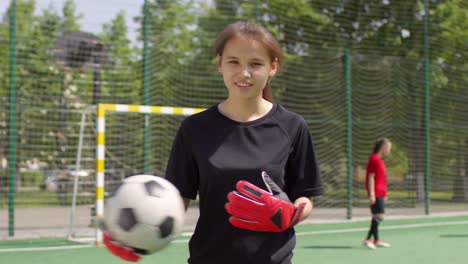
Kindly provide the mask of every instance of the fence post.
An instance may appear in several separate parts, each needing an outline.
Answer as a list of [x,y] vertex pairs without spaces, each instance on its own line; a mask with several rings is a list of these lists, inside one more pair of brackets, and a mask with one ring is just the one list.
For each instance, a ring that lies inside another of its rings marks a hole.
[[346,128],[347,140],[347,190],[348,196],[347,219],[352,219],[353,197],[353,172],[352,161],[353,157],[352,152],[352,99],[351,71],[350,54],[350,49],[345,49],[344,57],[345,71],[346,95],[346,100],[347,126]]
[[258,23],[259,21],[259,5],[258,1],[260,0],[255,0],[255,22]]
[[428,1],[424,0],[424,8],[425,12],[424,17],[424,75],[425,97],[425,158],[426,156],[425,163],[425,214],[428,215],[430,214],[430,193],[431,183],[430,185],[431,177],[431,154],[430,150],[431,148],[430,141],[431,143],[430,135],[431,137],[430,120],[430,72],[429,65],[430,67],[429,54],[429,45],[428,40],[429,28],[428,22],[429,12]]
[[15,235],[15,204],[16,182],[16,1],[12,0],[10,14],[10,47],[10,99],[9,144],[9,201],[8,205],[9,211],[9,236],[12,237]]
[[[148,47],[149,21],[148,2],[149,1],[145,0],[143,10],[143,71],[143,105],[150,105],[149,100],[149,45]],[[144,130],[144,173],[149,173],[149,155],[150,151],[149,126],[149,121],[150,115],[146,113],[145,117]]]

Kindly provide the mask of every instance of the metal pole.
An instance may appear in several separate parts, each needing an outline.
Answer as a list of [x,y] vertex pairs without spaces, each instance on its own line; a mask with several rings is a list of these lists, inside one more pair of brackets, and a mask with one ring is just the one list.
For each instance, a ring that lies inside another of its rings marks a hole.
[[258,24],[259,18],[259,7],[258,9],[259,4],[258,1],[260,0],[256,0],[255,3],[255,20]]
[[82,150],[83,140],[84,129],[86,117],[86,109],[84,109],[82,113],[79,138],[78,146],[75,169],[74,182],[73,190],[72,203],[70,214],[70,222],[68,234],[68,239],[71,239],[73,235],[74,221],[75,217],[76,205],[76,200],[78,189],[78,182],[80,167]]
[[[143,105],[149,105],[149,47],[148,43],[149,27],[149,22],[148,1],[146,0],[144,1],[143,22]],[[144,131],[144,172],[147,173],[149,172],[149,153],[150,149],[149,134],[149,114],[145,114]]]
[[428,1],[424,0],[424,8],[425,12],[424,19],[424,75],[425,97],[425,137],[426,141],[425,148],[426,165],[425,172],[426,170],[425,179],[425,214],[428,215],[430,214],[430,206],[431,198],[430,200],[431,176],[431,148],[430,141],[431,143],[430,118],[430,77],[429,44],[428,36],[429,32],[429,12]]
[[15,204],[16,182],[16,111],[16,48],[16,1],[12,0],[10,14],[10,102],[9,147],[9,201],[8,205],[9,219],[9,236],[12,237],[15,235]]
[[350,49],[345,49],[345,54],[344,58],[345,66],[345,72],[346,94],[346,98],[347,120],[347,184],[348,198],[347,219],[352,219],[353,195],[353,172],[352,161],[353,157],[352,152],[352,100],[351,102],[352,96],[351,73],[350,53]]

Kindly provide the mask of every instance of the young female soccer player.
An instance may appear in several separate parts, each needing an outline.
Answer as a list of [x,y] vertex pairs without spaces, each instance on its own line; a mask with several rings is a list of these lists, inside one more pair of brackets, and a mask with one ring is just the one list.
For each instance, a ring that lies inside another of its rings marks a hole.
[[[215,44],[218,71],[222,74],[228,93],[227,99],[202,112],[188,117],[182,122],[174,142],[165,177],[178,188],[187,206],[189,202],[199,196],[200,217],[189,243],[189,264],[237,264],[241,263],[286,264],[291,262],[296,241],[293,226],[309,216],[313,207],[312,197],[324,194],[313,143],[305,120],[299,115],[289,111],[280,105],[272,102],[271,81],[283,63],[283,55],[279,43],[266,29],[254,23],[237,22],[227,26],[219,36]],[[107,244],[112,247],[116,244],[109,240]],[[118,255],[118,250],[114,250],[114,254]]]
[[[370,156],[368,161],[366,177],[366,189],[368,194],[372,216],[370,229],[366,238],[363,243],[365,246],[371,249],[376,249],[376,247],[390,247],[390,244],[387,243],[380,240],[378,230],[379,223],[383,221],[384,215],[385,202],[387,199],[387,181],[386,168],[382,158],[386,156],[390,153],[392,145],[391,141],[385,137],[376,141],[373,152]],[[370,239],[374,236],[374,240]]]

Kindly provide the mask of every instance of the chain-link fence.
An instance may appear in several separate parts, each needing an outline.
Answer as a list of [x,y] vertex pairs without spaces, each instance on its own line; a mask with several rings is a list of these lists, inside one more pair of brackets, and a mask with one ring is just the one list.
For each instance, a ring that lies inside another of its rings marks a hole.
[[[289,109],[303,115],[308,123],[316,146],[327,193],[317,201],[317,210],[331,210],[327,217],[342,219],[356,216],[361,208],[367,208],[363,181],[367,159],[377,138],[385,135],[394,142],[393,152],[387,160],[391,208],[410,209],[418,214],[467,211],[468,207],[468,84],[467,47],[468,39],[467,4],[460,0],[438,1],[374,1],[318,0],[196,1],[126,0],[96,5],[93,13],[80,16],[77,10],[84,1],[51,1],[51,8],[36,11],[33,0],[10,1],[7,9],[0,11],[0,192],[1,230],[13,235],[15,229],[47,226],[47,216],[42,221],[40,208],[70,207],[74,175],[81,174],[78,205],[85,206],[83,218],[90,219],[95,195],[95,135],[93,113],[88,111],[79,172],[76,167],[81,115],[86,108],[101,103],[207,108],[226,97],[223,81],[216,70],[213,40],[227,23],[239,20],[255,21],[265,26],[278,38],[287,56],[286,66],[273,81],[274,99]],[[129,174],[140,172],[149,164],[149,173],[163,174],[173,136],[181,120],[150,117],[150,134],[145,133],[144,117],[125,117],[116,115],[110,127],[106,164],[108,179],[119,180]],[[14,217],[14,209],[33,208],[38,212],[37,223],[28,226]],[[106,5],[121,6],[104,25],[94,22],[99,13],[110,12]],[[130,9],[139,11],[131,25],[124,13]],[[68,226],[68,215],[61,217],[64,226]],[[150,154],[140,148],[150,145]]]

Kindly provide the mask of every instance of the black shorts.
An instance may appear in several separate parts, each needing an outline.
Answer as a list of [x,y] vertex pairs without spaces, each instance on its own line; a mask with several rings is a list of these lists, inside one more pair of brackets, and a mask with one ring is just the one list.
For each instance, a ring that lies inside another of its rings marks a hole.
[[385,211],[385,201],[384,197],[377,197],[375,203],[372,205],[370,207],[372,214],[383,214]]

